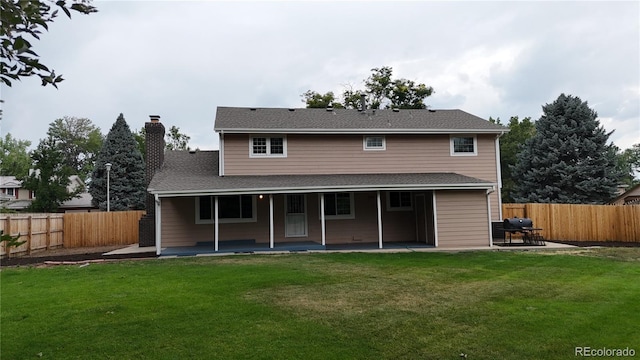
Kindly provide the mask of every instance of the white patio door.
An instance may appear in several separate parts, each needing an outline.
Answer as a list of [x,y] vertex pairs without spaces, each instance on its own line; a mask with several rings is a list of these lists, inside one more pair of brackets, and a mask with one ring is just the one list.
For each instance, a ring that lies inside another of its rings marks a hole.
[[307,224],[306,203],[304,194],[292,194],[286,195],[285,218],[285,233],[286,237],[307,237]]

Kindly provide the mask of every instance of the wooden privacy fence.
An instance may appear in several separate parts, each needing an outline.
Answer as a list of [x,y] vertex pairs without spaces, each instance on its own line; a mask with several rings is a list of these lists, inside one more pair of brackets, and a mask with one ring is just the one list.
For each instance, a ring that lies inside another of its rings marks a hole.
[[138,242],[139,236],[139,220],[144,215],[144,211],[121,211],[117,212],[66,213],[64,219],[64,246],[68,248],[113,245],[128,245]]
[[[26,241],[26,243],[16,248],[11,248],[11,254],[29,254],[33,251],[63,247],[67,248],[117,245],[127,245],[137,243],[139,238],[139,219],[144,215],[145,211],[120,211],[116,212],[104,212],[52,214],[0,214],[0,229],[14,236],[20,234],[19,241]],[[7,255],[6,246],[3,242],[0,248],[0,255]]]
[[569,204],[503,204],[503,218],[521,217],[531,218],[535,227],[542,228],[541,234],[547,239],[554,240],[640,242],[640,205],[591,205]]
[[[18,253],[25,253],[29,254],[34,250],[44,250],[59,247],[63,245],[63,218],[64,214],[7,214],[0,216],[0,228],[5,234],[9,234],[13,236],[20,234],[19,241],[27,241],[24,244],[16,248],[10,248],[11,254]],[[6,245],[4,241],[0,247],[0,255],[4,256],[7,252]]]

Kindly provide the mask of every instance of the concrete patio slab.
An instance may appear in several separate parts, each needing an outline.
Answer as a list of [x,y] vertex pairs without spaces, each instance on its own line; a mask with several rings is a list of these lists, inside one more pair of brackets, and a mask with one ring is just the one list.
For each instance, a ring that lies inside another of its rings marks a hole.
[[[218,252],[208,246],[178,247],[161,248],[161,258],[172,258],[186,256],[212,256],[242,254],[279,254],[304,252],[309,253],[349,253],[353,252],[382,253],[423,252],[450,252],[473,251],[536,251],[569,249],[576,248],[576,246],[551,242],[546,242],[546,246],[530,246],[519,244],[513,244],[509,246],[493,246],[450,248],[438,248],[424,244],[406,243],[383,244],[383,249],[379,249],[376,244],[328,245],[324,247],[315,243],[311,244],[303,243],[277,244],[273,249],[266,246],[237,246],[226,248],[220,247]],[[141,247],[136,244],[102,254],[108,256],[150,253],[156,254],[156,247]]]

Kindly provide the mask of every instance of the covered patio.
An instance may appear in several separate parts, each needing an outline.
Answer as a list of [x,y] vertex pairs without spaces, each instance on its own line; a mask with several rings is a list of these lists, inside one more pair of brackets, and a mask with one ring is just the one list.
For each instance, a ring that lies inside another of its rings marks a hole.
[[[171,156],[190,158],[166,159],[165,167],[157,173],[149,187],[149,192],[155,197],[155,244],[158,255],[169,253],[271,251],[279,249],[287,251],[323,250],[355,247],[380,249],[392,247],[422,246],[427,247],[490,246],[491,195],[497,184],[454,173],[349,174],[315,175],[221,176],[211,173],[218,169],[216,152],[198,152],[194,154],[184,153],[167,153]],[[459,220],[464,212],[465,226],[461,228]],[[184,173],[192,174],[186,180]]]

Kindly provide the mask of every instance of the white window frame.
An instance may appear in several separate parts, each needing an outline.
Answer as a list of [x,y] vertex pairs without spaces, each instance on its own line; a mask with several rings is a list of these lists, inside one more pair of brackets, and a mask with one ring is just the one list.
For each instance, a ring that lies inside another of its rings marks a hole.
[[[200,196],[195,196],[195,224],[213,224],[215,215],[214,208],[215,196],[211,196],[211,219],[201,219],[200,214]],[[252,198],[252,218],[230,218],[218,219],[218,223],[244,223],[257,222],[257,214],[256,210],[257,205],[256,196],[254,195],[250,195]],[[242,196],[240,195],[232,195],[235,196]]]
[[[326,201],[327,195],[333,194],[344,193],[349,194],[350,206],[350,214],[334,215],[324,215],[325,220],[336,220],[355,219],[355,207],[354,194],[351,192],[332,192],[328,193],[324,193],[325,203],[325,212],[327,207]],[[318,213],[319,215],[319,219],[321,219],[322,214],[320,210],[320,194],[318,194],[318,199],[319,209]]]
[[[412,194],[410,191],[387,191],[386,194],[386,202],[387,200],[386,207],[387,211],[409,211],[413,210],[413,204],[414,202]],[[409,194],[410,204],[409,206],[403,206],[395,207],[391,206],[391,201],[390,197],[391,193],[407,193]]]
[[6,194],[9,196],[11,196],[15,197],[16,192],[15,189],[16,188],[7,188],[6,190]]
[[[478,148],[477,135],[467,134],[460,134],[458,135],[450,135],[450,155],[453,156],[477,156],[478,152]],[[456,139],[457,138],[472,138],[473,140],[473,152],[455,152],[454,139]]]
[[[367,135],[363,136],[363,150],[368,151],[382,151],[386,150],[386,137],[383,135]],[[374,147],[368,146],[368,142],[367,140],[373,138],[381,138],[382,140],[382,146],[380,147]]]
[[[249,137],[249,158],[262,158],[266,157],[271,158],[287,158],[287,139],[286,135],[253,135]],[[254,138],[266,138],[266,147],[267,152],[264,154],[254,154],[253,149],[253,144]],[[271,154],[271,138],[282,138],[283,142],[283,154]]]

